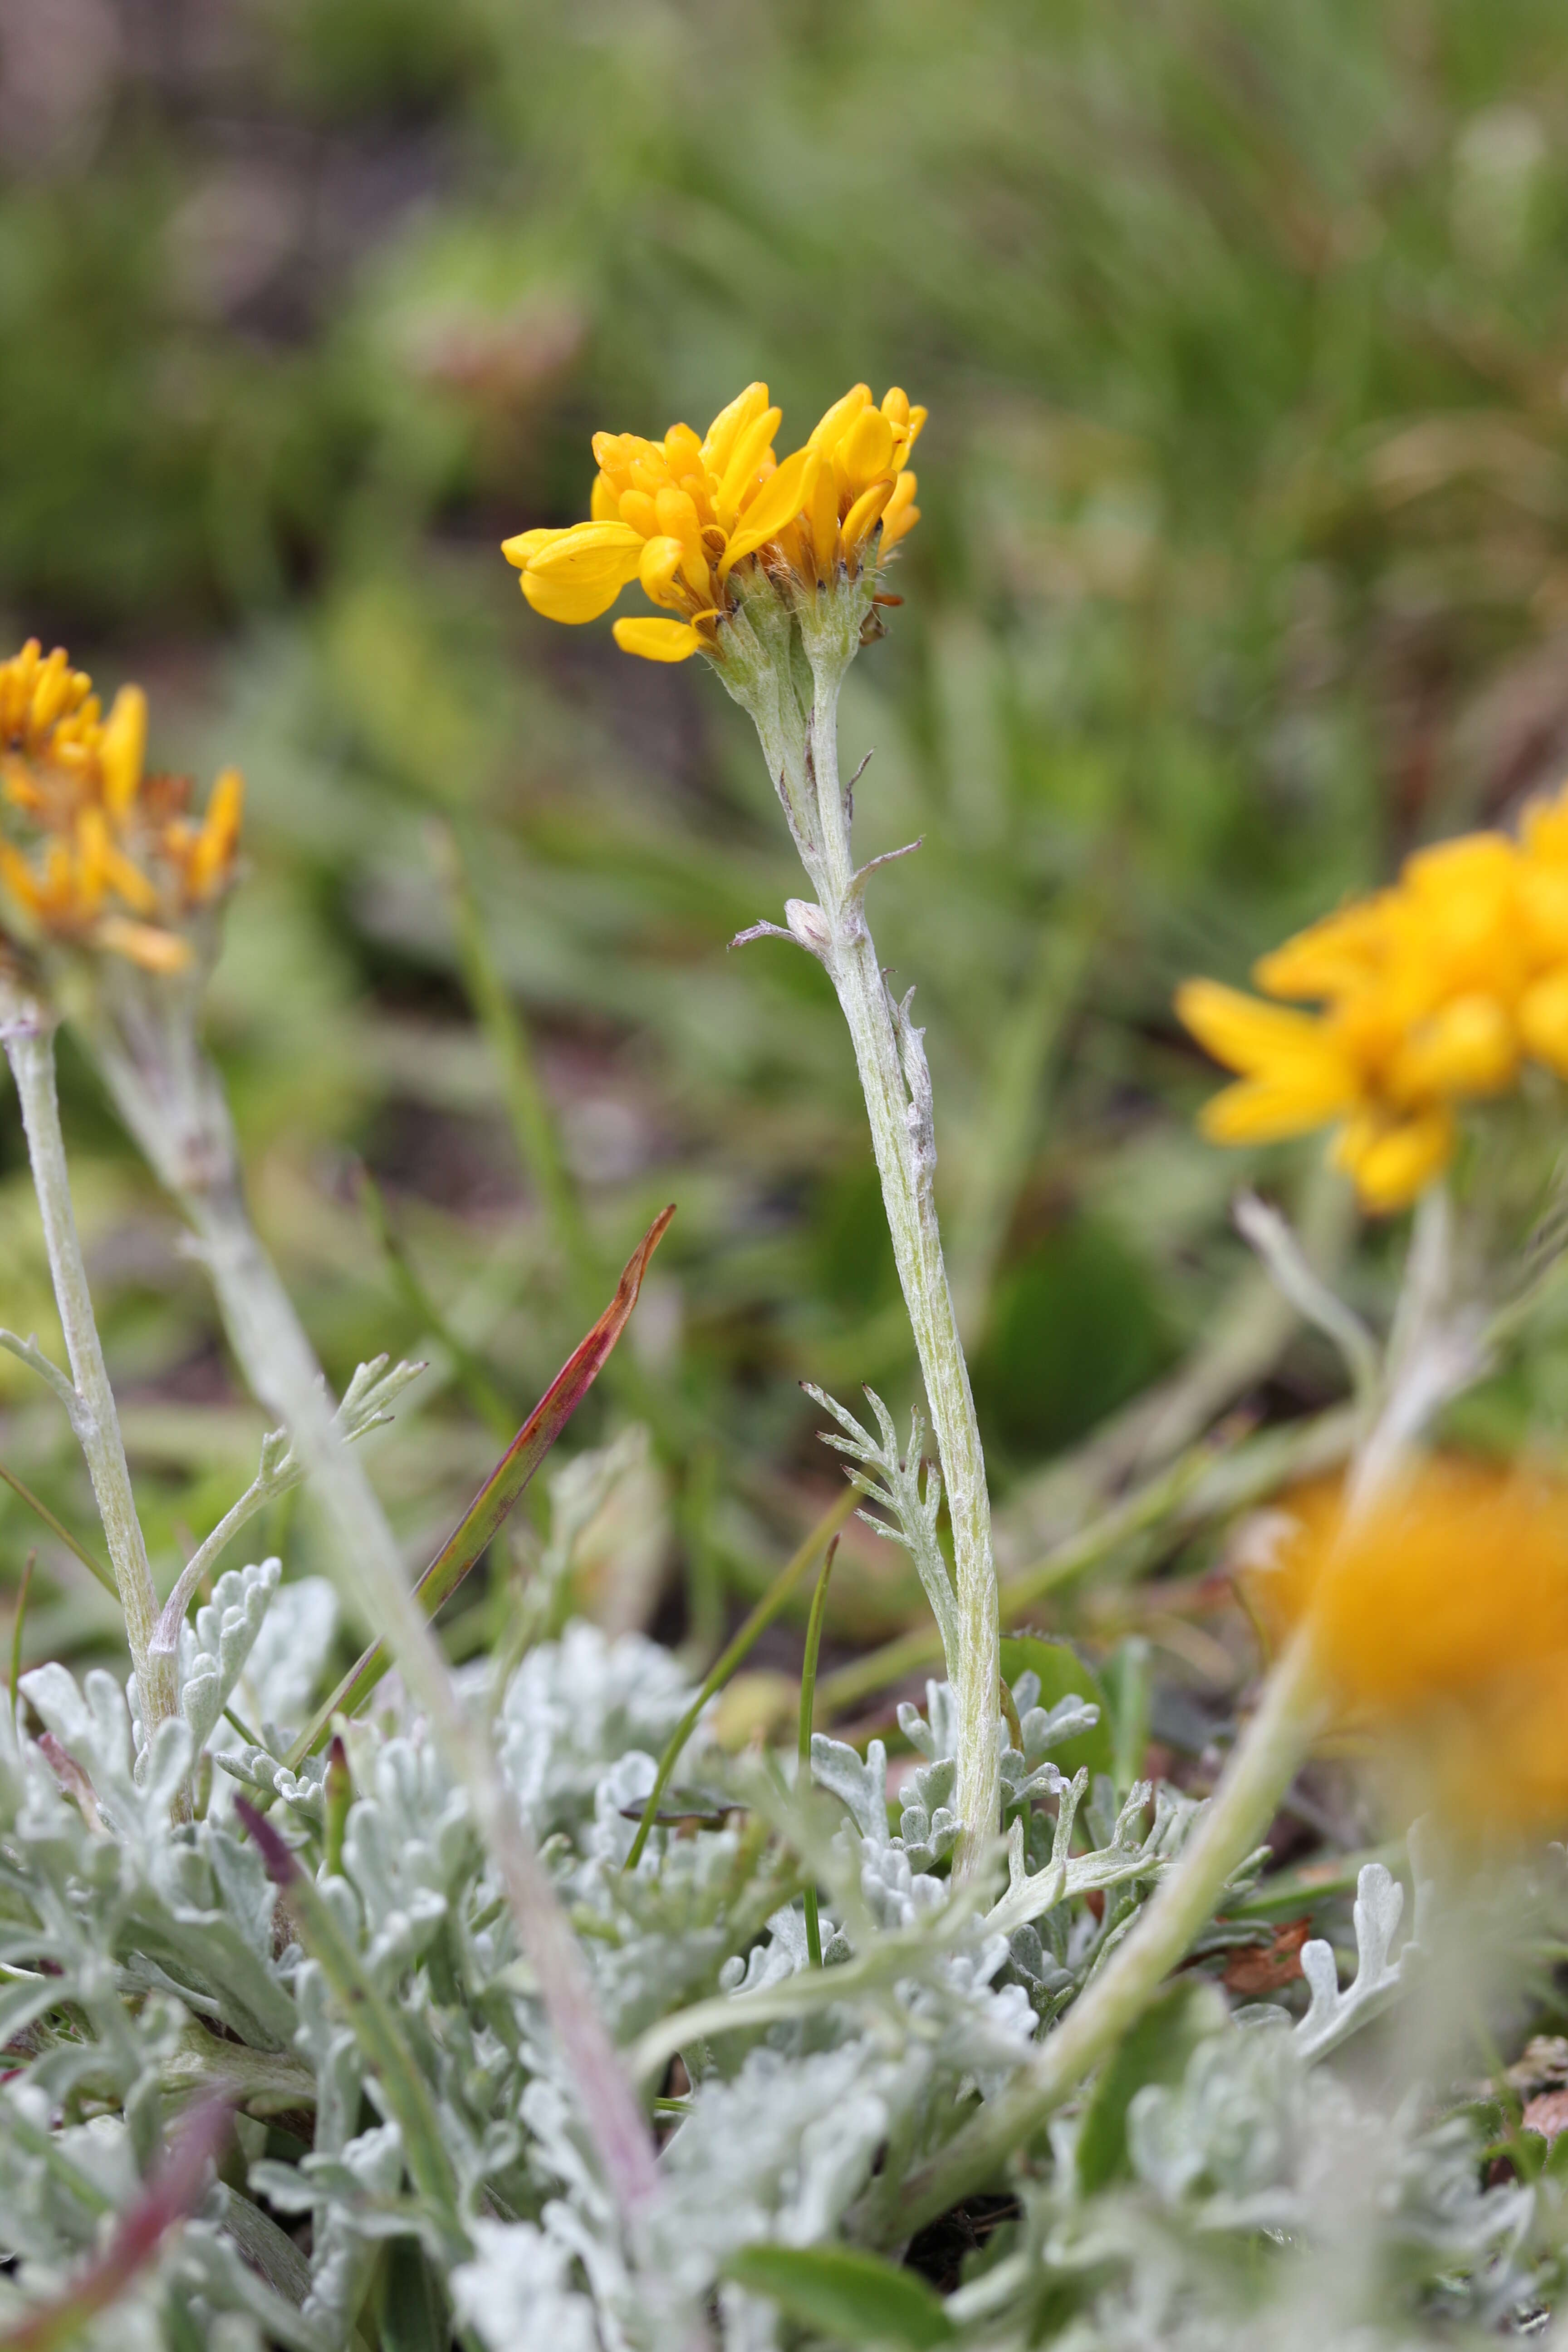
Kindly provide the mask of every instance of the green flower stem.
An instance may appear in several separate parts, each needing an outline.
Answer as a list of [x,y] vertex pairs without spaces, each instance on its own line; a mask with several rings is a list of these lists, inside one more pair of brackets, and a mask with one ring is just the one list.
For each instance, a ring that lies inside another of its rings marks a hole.
[[[797,1787],[804,1791],[811,1784],[811,1752],[818,1655],[828,1588],[837,1549],[837,1536],[828,1545],[814,1593],[807,1627],[802,1669],[797,1754],[798,1775]],[[805,1916],[809,1963],[819,1969],[823,1965],[817,1888],[814,1881],[805,1889]]]
[[1205,1812],[1174,1865],[1102,1971],[1003,2093],[910,2179],[899,2215],[900,2231],[913,2232],[996,2177],[1005,2161],[1121,2042],[1211,1916],[1228,1879],[1256,1846],[1325,1717],[1324,1701],[1307,1639],[1299,1635],[1282,1655]]
[[969,1376],[943,1257],[933,1193],[935,1150],[930,1076],[920,1033],[889,996],[866,917],[864,896],[869,868],[856,871],[852,849],[852,788],[839,780],[837,731],[838,693],[872,610],[875,562],[857,578],[801,595],[792,617],[770,584],[747,593],[723,630],[718,667],[728,689],[753,719],[795,844],[819,899],[816,905],[789,902],[789,934],[820,960],[832,981],[848,1026],[866,1105],[889,1230],[936,1437],[952,1535],[960,1643],[946,1665],[958,1704],[956,1806],[963,1825],[954,1860],[960,1876],[971,1873],[989,1850],[999,1827],[999,1619],[985,1469]]
[[909,1309],[939,1452],[953,1540],[954,1576],[962,1633],[961,1654],[949,1665],[960,1712],[955,1804],[964,1825],[956,1863],[961,1876],[974,1866],[997,1832],[999,1814],[999,1755],[995,1730],[1000,1668],[998,1602],[984,1462],[968,1371],[943,1259],[933,1192],[935,1155],[924,1057],[906,1024],[901,1042],[852,864],[847,799],[837,780],[836,709],[820,676],[810,738],[824,841],[826,965],[850,1030],[902,1289]]
[[138,1518],[115,1402],[105,1366],[74,1214],[56,1089],[53,1014],[34,1000],[7,990],[0,999],[0,1033],[17,1090],[49,1264],[74,1388],[68,1412],[88,1467],[104,1533],[148,1731],[175,1712],[175,1661],[153,1656],[153,1639],[160,1607]]
[[183,1196],[216,1286],[232,1344],[256,1394],[287,1428],[348,1568],[361,1612],[383,1633],[454,1775],[467,1790],[478,1829],[498,1870],[544,2006],[561,2042],[612,2190],[627,2217],[646,2206],[655,2190],[654,2151],[641,2111],[602,2023],[576,1942],[515,1801],[500,1776],[484,1722],[460,1705],[436,1639],[407,1584],[395,1538],[363,1465],[332,1428],[332,1409],[312,1349],[274,1267],[252,1229],[236,1177]]

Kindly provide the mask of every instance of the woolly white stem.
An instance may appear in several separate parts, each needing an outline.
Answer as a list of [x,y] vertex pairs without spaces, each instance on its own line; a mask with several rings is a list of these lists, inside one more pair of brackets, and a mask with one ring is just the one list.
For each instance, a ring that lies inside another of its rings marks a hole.
[[841,684],[871,614],[874,564],[859,576],[801,593],[792,614],[770,584],[747,592],[722,630],[717,665],[727,688],[752,718],[797,848],[819,903],[788,903],[789,934],[822,961],[833,982],[851,1034],[901,1287],[908,1307],[942,1465],[953,1540],[958,1628],[957,1654],[946,1660],[959,1716],[955,1803],[963,1825],[954,1864],[961,1876],[971,1873],[992,1845],[999,1824],[999,1624],[987,1483],[969,1377],[943,1258],[933,1193],[935,1150],[931,1084],[921,1033],[889,996],[865,915],[866,868],[856,871],[852,851],[852,789],[839,780],[836,718]]
[[138,1517],[113,1395],[105,1366],[74,1214],[56,1087],[54,1048],[56,1017],[36,1001],[8,989],[0,991],[0,1035],[16,1081],[53,1283],[74,1386],[68,1409],[89,1473],[121,1607],[147,1730],[174,1714],[177,1699],[174,1662],[153,1654],[153,1636],[160,1609]]
[[479,1829],[500,1875],[545,2007],[559,2036],[612,2190],[629,2219],[648,2200],[655,2185],[653,2148],[639,2108],[601,2021],[574,1938],[512,1796],[501,1780],[483,1721],[460,1705],[435,1636],[409,1589],[393,1533],[363,1469],[333,1426],[331,1404],[311,1349],[289,1299],[251,1225],[237,1184],[232,1181],[184,1196],[216,1289],[232,1344],[258,1396],[285,1425],[352,1573],[363,1613],[385,1638],[450,1767],[468,1792]]
[[999,1822],[998,1692],[1000,1669],[998,1605],[984,1460],[967,1367],[944,1261],[933,1192],[935,1151],[930,1078],[920,1034],[889,998],[865,913],[863,882],[856,878],[851,850],[849,798],[839,782],[837,744],[837,687],[819,675],[810,731],[821,854],[821,913],[827,928],[822,960],[834,983],[852,1039],[898,1270],[909,1312],[941,1461],[952,1535],[960,1639],[958,1657],[948,1662],[959,1717],[955,1806],[963,1824],[956,1867],[965,1874],[987,1851]]
[[1300,1634],[1277,1664],[1213,1797],[1178,1860],[1101,1972],[1002,2094],[909,2183],[900,2226],[917,2229],[995,2174],[1005,2159],[1119,2044],[1209,1919],[1228,1879],[1257,1844],[1323,1720],[1326,1704],[1307,1637]]

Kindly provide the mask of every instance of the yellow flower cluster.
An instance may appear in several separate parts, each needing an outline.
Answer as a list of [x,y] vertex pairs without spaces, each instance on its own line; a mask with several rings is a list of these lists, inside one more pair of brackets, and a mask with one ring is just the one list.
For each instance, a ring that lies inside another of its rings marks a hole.
[[233,768],[219,774],[200,823],[188,816],[189,781],[144,771],[148,703],[139,686],[122,687],[105,718],[87,674],[73,670],[63,649],[43,656],[37,640],[0,665],[0,929],[26,945],[64,941],[117,952],[150,971],[179,971],[192,952],[181,922],[215,900],[233,877],[242,811],[244,782]]
[[597,618],[635,579],[653,602],[681,618],[621,618],[613,632],[623,651],[669,663],[717,646],[717,627],[731,607],[731,574],[748,561],[806,584],[827,583],[879,561],[917,522],[916,478],[906,462],[927,415],[896,387],[877,405],[868,386],[859,383],[827,410],[805,446],[779,463],[773,446],[783,418],[763,383],[752,383],[715,417],[702,439],[684,423],[672,425],[660,442],[600,432],[592,443],[598,467],[588,522],[563,529],[532,529],[503,542],[503,553],[521,571],[522,593],[544,617],[575,625]]
[[1528,809],[1519,838],[1483,831],[1415,854],[1395,885],[1320,921],[1258,961],[1253,978],[1271,998],[1317,1002],[1318,1012],[1290,1011],[1205,980],[1186,982],[1175,998],[1180,1018],[1214,1057],[1240,1076],[1205,1107],[1202,1125],[1212,1139],[1232,1144],[1275,1139],[1337,1121],[1332,1159],[1352,1176],[1364,1206],[1378,1213],[1407,1206],[1448,1163],[1456,1145],[1456,1105],[1508,1090],[1528,1057],[1568,1076],[1568,793]]
[[1419,1462],[1386,1495],[1347,1522],[1340,1480],[1317,1479],[1289,1493],[1271,1523],[1268,1563],[1248,1572],[1248,1589],[1265,1618],[1279,1631],[1307,1622],[1318,1666],[1345,1720],[1408,1746],[1446,1804],[1468,1820],[1544,1829],[1568,1822],[1568,1485],[1545,1472],[1436,1454]]

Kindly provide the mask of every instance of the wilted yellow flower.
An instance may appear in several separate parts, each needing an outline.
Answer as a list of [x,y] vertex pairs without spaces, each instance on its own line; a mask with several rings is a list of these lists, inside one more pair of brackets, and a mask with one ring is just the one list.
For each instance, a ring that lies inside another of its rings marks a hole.
[[858,385],[826,414],[805,446],[778,463],[773,446],[783,415],[756,382],[721,412],[701,438],[686,424],[672,425],[659,443],[631,435],[595,434],[592,447],[599,467],[587,523],[526,531],[503,542],[503,553],[520,569],[524,597],[544,616],[574,625],[595,619],[636,580],[654,604],[680,618],[623,617],[613,633],[623,650],[657,661],[680,661],[700,650],[718,653],[720,626],[732,607],[731,579],[738,565],[756,565],[798,587],[826,583],[879,560],[917,521],[916,478],[905,463],[927,414],[893,388],[878,408],[867,385]]
[[0,927],[21,944],[73,943],[122,954],[149,971],[178,971],[192,952],[180,925],[217,897],[232,877],[243,804],[243,781],[235,769],[220,773],[200,822],[188,816],[189,781],[144,771],[148,705],[139,686],[121,688],[106,719],[87,674],[72,670],[62,648],[44,658],[37,640],[0,666]]
[[1270,996],[1320,1002],[1318,1013],[1289,1012],[1204,980],[1187,982],[1176,997],[1178,1014],[1202,1044],[1241,1078],[1206,1106],[1202,1125],[1214,1139],[1232,1144],[1271,1139],[1339,1121],[1332,1156],[1352,1177],[1368,1209],[1405,1207],[1446,1167],[1457,1142],[1456,1105],[1508,1090],[1527,1057],[1568,1076],[1568,796],[1527,811],[1520,841],[1498,832],[1477,833],[1413,855],[1394,886],[1327,917],[1259,961],[1253,977]]
[[1307,1623],[1318,1668],[1344,1719],[1407,1744],[1427,1771],[1437,1773],[1441,1797],[1469,1819],[1552,1827],[1568,1819],[1568,1483],[1542,1470],[1437,1454],[1424,1459],[1364,1511],[1346,1517],[1342,1482],[1326,1477],[1293,1490],[1265,1523],[1264,1561],[1247,1570],[1249,1593],[1278,1632]]

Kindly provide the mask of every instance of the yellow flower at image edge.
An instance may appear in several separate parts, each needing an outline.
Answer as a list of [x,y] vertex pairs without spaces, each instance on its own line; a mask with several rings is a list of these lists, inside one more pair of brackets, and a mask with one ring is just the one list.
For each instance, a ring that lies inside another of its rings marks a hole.
[[1435,1780],[1434,1793],[1468,1825],[1542,1830],[1568,1822],[1568,1481],[1545,1471],[1438,1454],[1419,1462],[1389,1493],[1347,1522],[1342,1482],[1326,1477],[1293,1490],[1263,1522],[1262,1559],[1246,1569],[1248,1593],[1277,1635],[1305,1622],[1324,1681],[1345,1719],[1402,1740]]
[[139,686],[122,687],[105,718],[87,674],[72,670],[63,648],[44,656],[37,639],[0,665],[0,929],[19,945],[69,944],[121,954],[150,971],[175,972],[190,962],[191,946],[183,927],[220,895],[233,877],[243,808],[244,782],[236,769],[220,773],[199,824],[185,814],[190,788],[186,780],[146,772],[147,699]]
[[563,528],[530,530],[502,543],[530,604],[544,617],[575,625],[599,618],[632,582],[675,618],[622,617],[613,630],[622,650],[655,661],[676,662],[718,647],[718,629],[731,607],[731,573],[747,563],[782,572],[801,587],[830,583],[885,557],[919,519],[915,477],[906,462],[926,416],[895,387],[876,405],[868,386],[860,383],[826,412],[805,446],[779,463],[773,447],[783,416],[762,383],[751,385],[716,416],[701,438],[686,424],[672,425],[659,442],[603,432],[593,436],[597,472],[589,521]]
[[1500,1095],[1514,1086],[1527,1058],[1568,1077],[1568,795],[1527,810],[1519,841],[1496,831],[1474,834],[1415,854],[1394,886],[1323,919],[1258,961],[1253,977],[1269,997],[1318,1002],[1312,1012],[1265,1002],[1204,979],[1187,982],[1175,997],[1179,1017],[1207,1051],[1239,1079],[1207,1104],[1200,1123],[1212,1139],[1230,1145],[1268,1141],[1335,1123],[1332,1159],[1351,1175],[1367,1209],[1386,1212],[1407,1206],[1447,1166],[1457,1145],[1457,1107]]

